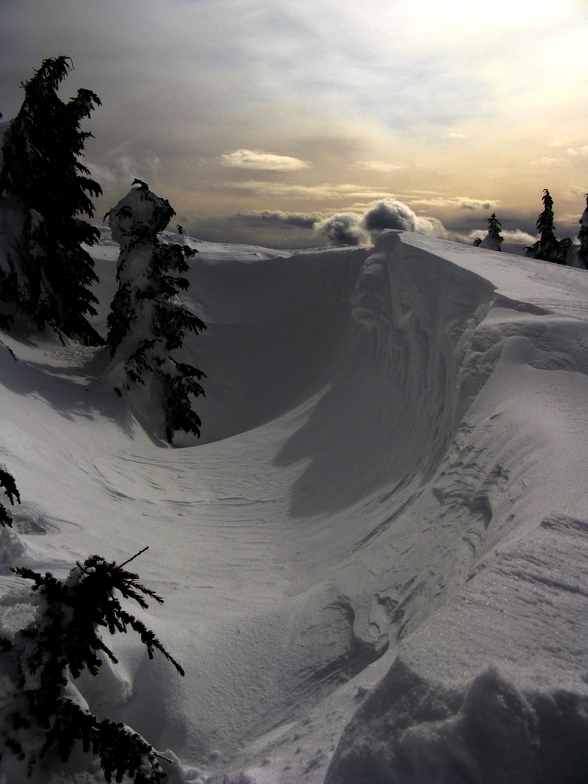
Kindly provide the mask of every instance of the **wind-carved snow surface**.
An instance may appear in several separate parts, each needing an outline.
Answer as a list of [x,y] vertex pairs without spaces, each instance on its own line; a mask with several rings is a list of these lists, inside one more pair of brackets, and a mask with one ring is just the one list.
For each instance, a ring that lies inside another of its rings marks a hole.
[[[201,441],[171,450],[154,436],[145,412],[128,409],[99,375],[108,360],[98,352],[16,330],[1,337],[19,361],[2,348],[0,455],[18,482],[23,504],[0,540],[0,622],[8,635],[29,617],[21,584],[7,570],[14,562],[60,573],[92,551],[121,562],[148,543],[151,549],[136,563],[143,581],[167,599],[143,615],[188,673],[182,681],[164,660],[150,661],[131,637],[112,640],[121,664],[75,682],[94,712],[129,723],[159,749],[179,758],[169,781],[257,784],[585,783],[588,769],[588,352],[588,279],[583,271],[389,230],[373,248],[282,251],[196,242],[188,295],[209,329],[186,340],[185,359],[206,371],[206,398],[194,402],[203,423]],[[102,303],[111,301],[116,250],[107,240],[97,249]],[[4,759],[0,770],[11,784],[20,773]],[[81,781],[83,760],[74,760],[67,772]],[[38,781],[65,781],[57,771]]]

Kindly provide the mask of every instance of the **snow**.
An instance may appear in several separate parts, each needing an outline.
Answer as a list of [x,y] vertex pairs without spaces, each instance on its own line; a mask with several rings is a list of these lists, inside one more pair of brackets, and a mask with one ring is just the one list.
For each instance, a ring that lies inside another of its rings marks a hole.
[[[169,781],[247,784],[374,784],[378,782],[585,782],[588,742],[588,278],[584,271],[405,232],[385,231],[374,247],[288,251],[183,240],[200,251],[190,262],[189,303],[208,325],[206,333],[186,338],[185,359],[205,371],[206,397],[195,400],[203,437],[174,450],[158,438],[146,412],[135,411],[103,377],[108,354],[33,331],[21,322],[0,338],[0,458],[17,480],[23,504],[14,508],[15,528],[0,535],[0,623],[8,636],[35,611],[9,565],[26,565],[65,576],[73,564],[93,552],[120,563],[146,545],[150,549],[134,563],[144,583],[165,598],[165,604],[137,612],[187,671],[183,680],[162,657],[149,661],[139,642],[126,634],[108,641],[121,662],[75,682],[92,711],[129,724],[174,761]],[[118,248],[103,226],[103,242],[92,251],[101,281],[96,289],[101,305],[93,326],[103,331],[114,288]],[[81,756],[63,771],[47,769],[32,782],[99,781]],[[23,771],[5,753],[0,772],[7,784],[21,783]]]
[[489,232],[483,239],[479,246],[479,247],[496,251],[500,251],[503,240],[500,236],[494,236]]

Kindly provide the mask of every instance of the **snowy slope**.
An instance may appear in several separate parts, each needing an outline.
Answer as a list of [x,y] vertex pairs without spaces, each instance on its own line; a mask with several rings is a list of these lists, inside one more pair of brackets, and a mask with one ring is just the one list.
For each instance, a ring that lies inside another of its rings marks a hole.
[[[107,361],[103,353],[19,328],[1,337],[0,458],[16,477],[24,504],[16,510],[17,531],[0,530],[0,623],[16,629],[28,610],[8,566],[19,563],[61,573],[93,551],[121,562],[147,544],[151,548],[135,563],[143,581],[167,599],[144,615],[188,674],[182,681],[165,660],[150,661],[131,637],[112,641],[122,663],[79,685],[93,710],[127,722],[161,750],[170,749],[183,761],[177,780],[229,780],[262,784],[420,782],[585,782],[588,763],[588,517],[586,444],[588,432],[588,279],[586,272],[391,230],[373,248],[290,251],[191,242],[200,252],[191,261],[189,296],[209,328],[188,341],[186,356],[206,373],[206,399],[196,401],[203,424],[201,442],[172,450],[158,438],[148,411],[120,400],[99,376]],[[117,250],[104,231],[103,245],[93,250],[101,279],[99,327],[103,326],[113,288]],[[11,763],[3,761],[8,784],[22,780]]]

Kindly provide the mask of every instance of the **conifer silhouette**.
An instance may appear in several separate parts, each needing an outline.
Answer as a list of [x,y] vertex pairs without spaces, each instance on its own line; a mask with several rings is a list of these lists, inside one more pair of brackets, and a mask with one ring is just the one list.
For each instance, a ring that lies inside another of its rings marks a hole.
[[480,247],[497,251],[501,251],[501,246],[504,238],[500,234],[502,224],[497,218],[494,212],[487,221],[488,225],[488,231],[485,238],[476,244]]
[[539,215],[536,223],[536,227],[539,233],[539,240],[531,246],[526,246],[527,255],[537,259],[549,261],[560,264],[565,264],[567,248],[562,249],[560,244],[555,235],[554,217],[553,208],[553,201],[548,190],[544,188],[542,200],[544,207],[543,212]]
[[56,579],[51,573],[41,574],[27,568],[12,568],[15,574],[34,583],[31,589],[40,599],[36,619],[10,640],[0,640],[2,650],[9,660],[16,689],[4,740],[7,747],[22,761],[26,761],[29,775],[40,761],[54,754],[63,762],[68,760],[76,742],[80,741],[83,749],[99,757],[106,780],[121,782],[125,775],[132,776],[135,784],[158,784],[165,776],[156,750],[131,728],[107,718],[100,720],[88,710],[76,695],[69,678],[76,679],[85,669],[95,676],[103,662],[101,654],[116,664],[117,658],[100,637],[99,628],[106,628],[111,634],[126,632],[130,628],[138,634],[151,659],[157,650],[184,676],[184,671],[150,629],[121,606],[118,596],[135,601],[143,608],[148,608],[146,596],[162,604],[163,599],[140,583],[138,575],[123,568],[129,563],[142,552],[120,565],[95,555],[76,565],[65,580]]
[[[61,56],[44,60],[31,79],[23,84],[25,99],[18,113],[5,132],[2,149],[3,163],[0,173],[0,203],[11,227],[10,253],[4,268],[0,267],[0,299],[32,319],[40,329],[47,324],[71,337],[78,338],[91,345],[99,345],[104,342],[84,317],[94,315],[96,299],[88,288],[97,279],[92,258],[81,244],[93,245],[99,237],[99,231],[78,216],[93,217],[94,207],[91,198],[101,194],[101,187],[89,177],[90,171],[79,161],[86,140],[91,134],[80,129],[81,121],[89,116],[100,100],[91,90],[82,89],[65,104],[57,95],[58,87],[73,67],[70,57]],[[4,314],[3,324],[7,327],[11,319]]]

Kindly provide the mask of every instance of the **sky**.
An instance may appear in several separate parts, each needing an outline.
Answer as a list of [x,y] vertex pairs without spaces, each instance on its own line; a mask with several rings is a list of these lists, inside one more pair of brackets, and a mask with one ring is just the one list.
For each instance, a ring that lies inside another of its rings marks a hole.
[[95,135],[86,144],[85,161],[105,192],[97,203],[97,215],[117,204],[137,176],[172,204],[182,225],[200,239],[290,247],[369,241],[381,227],[400,227],[467,241],[484,232],[488,217],[496,211],[508,242],[528,243],[533,236],[544,187],[553,195],[558,236],[576,236],[588,184],[588,4],[583,0],[375,0],[6,0],[0,4],[0,109],[6,122],[17,112],[24,95],[19,87],[48,56],[69,55],[76,67],[61,87],[64,100],[83,87],[93,90],[102,101],[84,127]]

